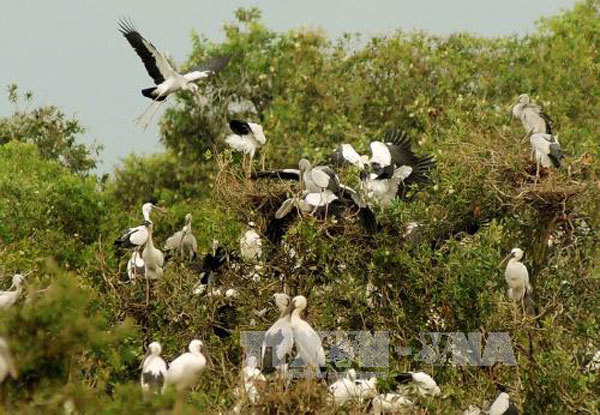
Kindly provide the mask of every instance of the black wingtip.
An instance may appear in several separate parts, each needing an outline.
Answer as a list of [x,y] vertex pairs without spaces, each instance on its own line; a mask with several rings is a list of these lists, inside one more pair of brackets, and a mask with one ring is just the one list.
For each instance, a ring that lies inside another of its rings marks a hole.
[[245,121],[240,120],[236,119],[233,119],[229,121],[229,126],[232,131],[236,134],[240,135],[244,135],[248,134],[252,131],[251,130],[247,122]]

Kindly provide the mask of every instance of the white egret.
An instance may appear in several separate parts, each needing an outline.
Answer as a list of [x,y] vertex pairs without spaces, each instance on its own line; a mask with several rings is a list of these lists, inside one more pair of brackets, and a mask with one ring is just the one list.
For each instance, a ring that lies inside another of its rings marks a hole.
[[385,394],[381,394],[375,397],[372,402],[373,412],[374,415],[387,414],[408,415],[413,413],[414,405],[412,401],[398,393],[389,393]]
[[147,352],[142,363],[142,372],[140,381],[142,390],[145,392],[153,391],[154,392],[163,391],[165,386],[165,379],[167,371],[167,365],[161,356],[162,348],[159,342],[153,342],[149,344]]
[[[221,56],[211,59],[183,74],[179,73],[171,64],[163,53],[158,50],[155,46],[138,32],[130,20],[122,19],[119,23],[119,30],[136,52],[142,61],[146,70],[157,86],[142,89],[142,95],[154,101],[137,120],[141,121],[146,112],[154,105],[158,111],[159,106],[172,94],[178,91],[189,91],[198,94],[198,86],[195,82],[220,72],[229,62],[229,56]],[[153,113],[148,122],[154,115]]]
[[239,241],[240,245],[240,254],[243,260],[251,262],[254,262],[259,260],[262,254],[262,241],[260,236],[256,230],[256,226],[254,222],[249,222],[248,224],[250,228],[243,234]]
[[279,317],[275,323],[267,330],[261,348],[261,356],[262,366],[265,373],[269,373],[275,369],[280,373],[285,374],[288,366],[287,359],[292,353],[294,342],[293,333],[291,325],[291,309],[290,311],[291,299],[287,294],[282,293],[278,293],[273,295],[277,307],[280,313]]
[[318,369],[321,374],[326,370],[326,358],[324,349],[322,345],[321,339],[318,334],[307,321],[303,320],[301,315],[307,306],[307,300],[304,296],[300,295],[293,298],[289,308],[291,311],[290,323],[293,334],[294,344],[299,357],[301,358],[306,367],[311,368]]
[[529,134],[543,133],[552,134],[553,122],[551,118],[545,113],[539,105],[531,102],[530,98],[527,94],[523,94],[518,97],[517,103],[513,106],[512,111],[513,116],[521,121],[526,133]]
[[207,361],[205,357],[201,352],[203,345],[202,341],[195,339],[190,342],[188,348],[188,352],[182,354],[172,361],[169,365],[166,376],[166,387],[173,386],[177,391],[177,399],[174,412],[180,414],[185,392],[196,384],[202,371],[205,369]]
[[17,379],[18,374],[15,365],[14,360],[11,353],[7,343],[3,338],[0,338],[0,386],[9,374],[13,379]]
[[[12,279],[12,284],[7,291],[0,291],[0,310],[7,310],[13,306],[16,302],[22,293],[25,282],[25,277],[20,274],[15,274]],[[13,292],[11,290],[14,288]]]
[[188,213],[185,217],[185,223],[182,230],[176,232],[165,241],[165,251],[172,251],[176,250],[181,256],[181,257],[191,261],[197,256],[197,241],[192,232],[192,215]]
[[516,303],[520,303],[525,311],[525,298],[533,291],[529,281],[529,274],[526,266],[521,262],[524,252],[518,248],[512,249],[510,254],[503,262],[509,259],[505,271],[505,279],[508,286],[508,295],[510,299]]
[[518,410],[510,401],[510,396],[505,392],[501,392],[498,396],[496,400],[491,405],[487,412],[488,415],[518,415]]
[[[262,126],[258,124],[239,120],[230,120],[229,125],[234,134],[228,136],[225,140],[226,143],[230,148],[243,154],[243,169],[249,177],[252,169],[252,164],[255,154],[258,149],[266,144],[266,139]],[[261,159],[262,170],[264,168],[264,158]],[[246,163],[246,157],[248,157],[248,161]]]
[[399,392],[403,394],[408,394],[414,392],[420,396],[424,397],[427,396],[437,396],[441,394],[441,391],[434,379],[429,375],[423,372],[410,372],[398,374],[394,377],[396,381],[402,384],[398,389]]

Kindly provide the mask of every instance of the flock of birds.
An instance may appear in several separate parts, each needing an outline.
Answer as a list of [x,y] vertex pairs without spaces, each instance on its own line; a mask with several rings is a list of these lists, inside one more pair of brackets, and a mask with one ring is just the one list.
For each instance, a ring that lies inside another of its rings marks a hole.
[[[351,144],[343,144],[334,152],[332,160],[336,166],[347,165],[358,169],[359,191],[341,183],[334,168],[327,165],[313,165],[308,159],[300,159],[297,168],[264,170],[264,152],[261,171],[253,172],[253,160],[257,151],[266,145],[266,137],[262,125],[237,119],[228,122],[232,133],[224,141],[233,150],[243,154],[242,166],[247,178],[290,180],[299,181],[299,190],[296,196],[285,200],[272,219],[275,234],[281,236],[282,221],[295,210],[299,214],[337,214],[353,209],[368,233],[375,233],[379,226],[371,206],[387,207],[397,198],[405,198],[409,189],[430,183],[429,173],[436,166],[433,156],[419,156],[412,150],[409,138],[397,132],[387,133],[381,140],[369,143],[370,155],[360,155]],[[291,298],[285,293],[274,294],[274,301],[280,316],[266,332],[259,356],[247,356],[241,374],[242,382],[235,392],[240,401],[232,411],[240,414],[243,402],[256,403],[268,384],[268,376],[289,381],[290,363],[294,358],[303,361],[305,373],[326,379],[326,355],[318,333],[301,315],[307,306],[307,299],[301,295]],[[139,225],[125,230],[115,241],[115,245],[131,251],[126,273],[132,281],[142,277],[146,282],[146,301],[149,302],[150,282],[162,278],[167,257],[177,257],[185,261],[195,261],[198,255],[197,241],[192,231],[192,214],[186,215],[183,228],[167,239],[161,251],[153,241],[154,223],[151,218],[152,211],[166,212],[155,203],[145,203],[142,208],[143,221]],[[177,71],[165,56],[137,31],[130,21],[122,20],[118,28],[141,59],[155,86],[143,89],[141,94],[153,101],[140,119],[153,107],[157,107],[177,91],[198,92],[197,81],[207,78],[225,69],[230,57],[219,56],[183,74]],[[351,400],[371,400],[374,413],[411,413],[415,406],[413,396],[430,397],[440,396],[441,391],[433,378],[424,372],[410,372],[394,376],[397,386],[396,392],[381,394],[377,393],[377,378],[360,379],[354,370],[350,371],[327,387],[332,401],[341,406]],[[142,364],[141,387],[145,392],[161,392],[171,385],[182,394],[196,384],[207,364],[202,341],[195,339],[189,343],[188,351],[167,364],[161,356],[162,348],[158,342],[151,342]],[[520,95],[511,112],[521,121],[532,146],[532,157],[536,164],[535,187],[541,168],[560,167],[563,154],[559,143],[552,131],[553,121],[526,95]],[[507,258],[505,274],[509,299],[526,309],[526,300],[532,291],[527,268],[522,262],[524,251],[515,247]],[[222,295],[222,290],[214,289],[216,273],[225,262],[231,259],[231,254],[215,241],[211,252],[203,256],[201,277],[194,294]],[[262,240],[254,225],[250,223],[250,227],[241,238],[239,252],[242,261],[258,264],[262,254]],[[482,413],[497,415],[518,413],[508,394],[503,390],[485,411],[472,406],[463,413],[473,415]],[[23,291],[25,276],[16,274],[8,291],[0,291],[0,310],[6,310],[13,306]],[[16,379],[17,371],[6,340],[0,338],[0,384],[9,375]],[[225,297],[237,297],[237,291],[232,288],[225,291]]]

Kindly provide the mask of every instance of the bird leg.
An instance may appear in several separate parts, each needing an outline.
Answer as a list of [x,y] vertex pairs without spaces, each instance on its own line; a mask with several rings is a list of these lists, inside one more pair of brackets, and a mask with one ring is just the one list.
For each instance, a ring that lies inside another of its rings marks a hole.
[[540,165],[540,161],[538,157],[536,160],[536,174],[535,176],[533,188],[535,189],[539,178]]
[[146,290],[145,297],[146,306],[150,305],[149,304],[150,292],[150,285],[147,273],[147,270],[145,273]]
[[174,415],[178,415],[182,414],[183,410],[183,407],[185,399],[185,395],[184,391],[177,391],[176,396],[175,404],[174,406],[173,413]]
[[264,150],[262,151],[261,152],[261,170],[265,171],[265,154]]
[[145,130],[150,121],[149,119],[145,122],[146,115],[154,108],[160,106],[160,101],[157,101],[153,100],[135,120],[134,120],[136,124],[143,128]]

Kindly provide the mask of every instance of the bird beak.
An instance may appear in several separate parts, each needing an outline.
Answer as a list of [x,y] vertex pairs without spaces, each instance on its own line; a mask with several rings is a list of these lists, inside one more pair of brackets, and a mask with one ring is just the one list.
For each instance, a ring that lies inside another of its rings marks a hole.
[[510,258],[512,258],[513,255],[512,252],[504,258],[500,263],[499,266],[501,266],[507,262]]
[[290,301],[290,303],[285,311],[285,315],[290,314],[291,314],[291,313],[294,309],[294,305],[293,301]]
[[154,205],[153,204],[153,209],[162,214],[167,214],[167,209]]

